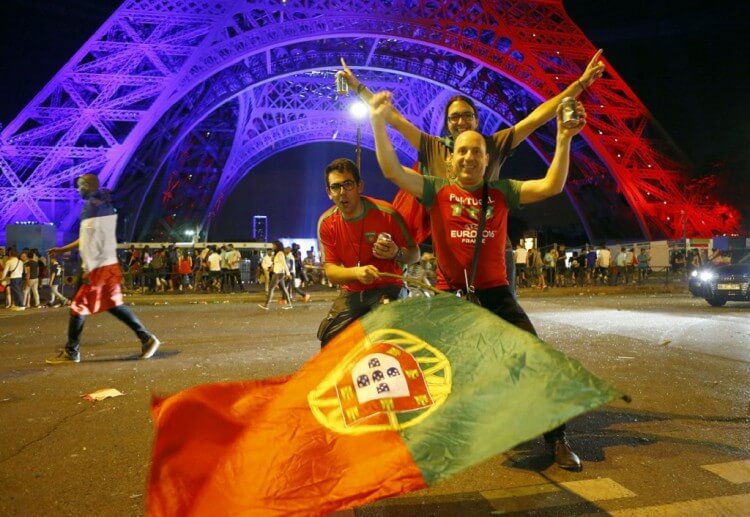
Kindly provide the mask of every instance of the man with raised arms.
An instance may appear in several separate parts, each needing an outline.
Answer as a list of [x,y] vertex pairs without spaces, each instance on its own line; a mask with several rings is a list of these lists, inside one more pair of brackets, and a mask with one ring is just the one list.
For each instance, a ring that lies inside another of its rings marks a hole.
[[[566,128],[561,125],[561,109],[557,110],[557,135],[555,153],[544,178],[525,181],[502,179],[488,182],[484,179],[489,160],[485,138],[474,130],[462,132],[456,139],[454,149],[448,164],[455,179],[440,177],[431,170],[425,176],[401,165],[386,130],[386,120],[392,108],[390,92],[381,92],[374,95],[371,102],[371,117],[378,161],[385,177],[419,200],[429,211],[433,243],[436,253],[438,268],[437,288],[450,291],[470,290],[475,292],[482,306],[514,325],[536,335],[535,330],[528,317],[516,301],[509,287],[505,264],[508,211],[521,205],[541,201],[562,192],[568,173],[572,138],[581,131],[585,124],[585,112],[581,104],[577,103],[578,122]],[[545,434],[545,440],[558,465],[564,469],[577,470],[581,468],[580,460],[567,443],[564,425]],[[467,286],[465,279],[469,277],[481,213],[484,188],[487,188],[486,222],[474,285]]]

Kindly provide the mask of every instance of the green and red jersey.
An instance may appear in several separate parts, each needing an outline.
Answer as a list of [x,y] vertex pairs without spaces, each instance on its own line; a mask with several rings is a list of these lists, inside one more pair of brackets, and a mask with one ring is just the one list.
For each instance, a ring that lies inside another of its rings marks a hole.
[[[413,247],[414,243],[400,214],[387,202],[363,196],[362,200],[364,207],[362,214],[350,219],[345,218],[336,206],[332,207],[322,214],[318,223],[318,236],[322,264],[329,263],[346,267],[373,265],[381,272],[403,275],[403,267],[394,260],[378,259],[373,254],[373,247],[379,233],[389,233],[396,244],[400,247]],[[344,290],[356,292],[392,284],[402,285],[402,279],[382,278],[368,285],[357,282],[349,282],[341,286]]]
[[[424,176],[424,190],[421,202],[429,210],[433,243],[438,263],[437,288],[451,290],[465,289],[465,280],[470,274],[482,204],[482,182],[471,190],[464,189],[455,182],[433,176]],[[508,211],[519,207],[521,180],[499,180],[488,183],[488,206],[482,244],[474,284],[475,289],[485,289],[509,284],[506,272],[505,257]]]

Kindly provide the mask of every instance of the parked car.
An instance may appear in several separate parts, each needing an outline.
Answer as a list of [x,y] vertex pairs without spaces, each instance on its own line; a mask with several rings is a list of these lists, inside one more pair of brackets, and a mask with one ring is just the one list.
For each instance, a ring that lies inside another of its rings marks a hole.
[[746,254],[738,263],[728,265],[714,266],[710,269],[706,268],[699,272],[698,276],[701,283],[700,287],[696,286],[700,291],[702,296],[711,306],[722,306],[728,301],[750,301],[750,254]]
[[692,271],[688,279],[688,289],[691,294],[696,297],[705,297],[705,288],[708,284],[709,280],[715,275],[715,266],[712,262],[707,262]]

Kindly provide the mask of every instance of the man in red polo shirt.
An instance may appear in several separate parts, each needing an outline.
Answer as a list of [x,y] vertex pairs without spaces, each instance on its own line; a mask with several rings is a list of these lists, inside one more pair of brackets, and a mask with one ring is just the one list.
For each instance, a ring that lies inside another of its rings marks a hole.
[[[485,172],[489,163],[489,155],[484,137],[474,130],[464,131],[456,137],[453,153],[446,164],[455,179],[450,179],[431,173],[423,176],[401,165],[386,130],[386,118],[392,109],[390,92],[380,92],[371,99],[371,115],[378,162],[386,178],[419,200],[429,211],[432,235],[438,266],[437,288],[450,291],[467,290],[474,291],[482,306],[508,322],[535,335],[535,330],[528,317],[513,296],[506,273],[505,252],[508,211],[523,205],[541,201],[562,192],[568,173],[572,138],[582,130],[587,119],[582,104],[576,103],[578,118],[565,128],[562,124],[560,105],[557,110],[557,133],[555,153],[544,178],[525,181],[503,179],[492,181],[485,181]],[[558,466],[571,470],[581,470],[581,461],[570,447],[565,437],[565,425],[546,433],[544,437]],[[483,239],[473,285],[466,285],[470,272],[477,237]],[[487,191],[486,225],[481,236],[477,235],[485,187]]]
[[[320,216],[318,224],[318,238],[321,251],[321,262],[328,280],[341,287],[341,293],[319,327],[318,336],[323,346],[348,325],[368,312],[379,303],[403,298],[408,295],[402,278],[404,267],[419,260],[419,249],[408,233],[403,218],[389,203],[361,195],[364,187],[357,165],[350,160],[341,158],[333,161],[325,169],[326,191],[334,205]],[[399,278],[383,276],[382,273],[397,274]]]

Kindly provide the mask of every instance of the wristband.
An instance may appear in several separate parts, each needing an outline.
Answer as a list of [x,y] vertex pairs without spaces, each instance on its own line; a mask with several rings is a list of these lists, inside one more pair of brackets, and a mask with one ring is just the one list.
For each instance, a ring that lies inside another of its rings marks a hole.
[[356,92],[358,96],[361,96],[361,92],[365,87],[365,85],[361,82],[360,82],[356,89]]
[[394,261],[401,262],[402,257],[403,259],[404,252],[403,248],[400,248],[399,246],[398,250],[393,259]]
[[582,83],[580,79],[577,79],[577,82],[581,88],[582,92],[586,90],[586,88],[583,83]]

